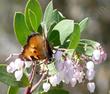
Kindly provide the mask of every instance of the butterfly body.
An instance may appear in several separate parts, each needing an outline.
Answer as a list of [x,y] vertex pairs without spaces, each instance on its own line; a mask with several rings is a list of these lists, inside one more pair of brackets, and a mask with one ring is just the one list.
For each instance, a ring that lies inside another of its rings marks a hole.
[[30,36],[29,37],[27,41],[27,44],[25,45],[23,50],[20,56],[24,59],[29,60],[42,60],[48,58],[48,59],[52,57],[52,51],[50,47],[48,42],[45,37],[44,38],[41,34],[37,33],[38,34],[34,34]]

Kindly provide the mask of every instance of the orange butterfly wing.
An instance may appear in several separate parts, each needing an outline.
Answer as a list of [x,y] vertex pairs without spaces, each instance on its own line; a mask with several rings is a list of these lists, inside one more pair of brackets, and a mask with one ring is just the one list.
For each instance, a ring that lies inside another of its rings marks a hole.
[[44,39],[42,35],[38,34],[35,34],[31,35],[28,39],[27,43],[24,47],[22,54],[21,52],[21,56],[23,59],[32,60],[40,60],[48,58],[48,59],[52,57],[52,51],[46,39],[45,38]]

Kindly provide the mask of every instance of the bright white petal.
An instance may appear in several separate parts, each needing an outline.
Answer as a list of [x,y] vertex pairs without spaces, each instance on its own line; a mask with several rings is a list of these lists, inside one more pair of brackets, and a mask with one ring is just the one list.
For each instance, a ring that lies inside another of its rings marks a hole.
[[8,74],[9,73],[13,73],[14,72],[12,68],[12,66],[11,68],[8,64],[7,69]]
[[90,61],[86,63],[86,68],[89,70],[94,69],[94,63],[91,61]]
[[101,50],[94,50],[93,54],[93,58],[96,60],[99,60],[100,58],[100,54],[101,56],[100,51]]
[[50,88],[50,84],[48,83],[43,83],[43,86],[44,92],[48,92],[48,91]]
[[15,71],[15,77],[17,81],[20,81],[23,75],[23,70],[17,70],[19,71]]
[[14,62],[11,62],[7,67],[7,71],[8,73],[12,73],[16,70]]
[[24,61],[23,61],[20,59],[16,59],[14,63],[15,63],[15,68],[19,70],[20,69],[22,69],[24,65]]
[[87,78],[89,81],[93,80],[95,75],[95,71],[93,70],[87,70],[86,74]]
[[89,82],[87,85],[87,87],[90,93],[94,93],[95,89],[95,83],[93,82]]

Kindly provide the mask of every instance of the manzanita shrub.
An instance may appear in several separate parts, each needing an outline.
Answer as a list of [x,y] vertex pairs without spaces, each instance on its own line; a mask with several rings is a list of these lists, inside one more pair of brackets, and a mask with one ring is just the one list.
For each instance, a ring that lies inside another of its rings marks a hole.
[[[81,22],[74,22],[74,20],[68,19],[61,14],[57,9],[53,9],[53,5],[52,1],[49,3],[45,10],[44,15],[43,15],[41,7],[38,1],[36,0],[28,0],[25,9],[24,13],[18,12],[15,13],[14,20],[14,29],[17,39],[22,46],[23,48],[26,43],[28,38],[33,32],[37,33],[41,31],[44,33],[45,37],[49,43],[50,47],[50,49],[52,49],[53,54],[51,60],[35,60],[37,61],[29,60],[31,61],[26,60],[22,60],[22,59],[18,57],[14,59],[11,60],[12,57],[10,57],[5,61],[9,63],[0,65],[0,81],[8,85],[9,87],[7,94],[18,94],[20,89],[24,87],[24,94],[69,94],[68,90],[64,90],[63,85],[65,84],[70,84],[73,89],[76,85],[85,81],[89,83],[87,83],[87,88],[91,94],[92,93],[93,93],[95,89],[95,84],[93,80],[95,75],[95,73],[94,66],[103,62],[106,58],[106,54],[100,43],[99,43],[95,41],[86,39],[82,39],[80,38],[81,34],[84,30],[87,25],[88,21],[88,18],[83,19]],[[12,54],[13,57],[16,57],[16,55]],[[45,63],[45,61],[47,62],[49,63]]]

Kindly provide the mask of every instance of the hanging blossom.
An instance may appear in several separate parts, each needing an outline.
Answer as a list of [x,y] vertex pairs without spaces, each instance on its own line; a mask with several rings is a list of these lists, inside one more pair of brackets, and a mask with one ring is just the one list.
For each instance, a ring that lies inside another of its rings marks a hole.
[[93,60],[95,64],[99,64],[106,60],[107,56],[107,55],[104,50],[99,44],[93,52],[92,59]]
[[95,73],[94,66],[94,62],[90,61],[89,60],[86,64],[87,71],[86,72],[86,78],[90,81],[94,79]]
[[88,61],[86,64],[86,70],[87,68],[86,74],[86,78],[89,82],[87,83],[87,87],[90,93],[93,93],[95,90],[95,83],[93,82],[91,82],[94,78],[95,76],[94,63],[93,61]]
[[67,84],[69,84],[70,83],[73,88],[76,84],[78,80],[79,84],[80,83],[82,82],[85,74],[83,71],[82,67],[76,62],[72,60],[67,57],[63,58],[63,52],[58,50],[55,54],[55,58],[56,64],[55,64],[57,71],[58,71],[56,75],[50,77],[49,80],[52,85],[53,86],[54,86],[58,85],[61,81]]
[[20,81],[23,75],[23,71],[25,68],[29,68],[31,66],[32,62],[28,61],[24,61],[19,58],[17,58],[14,62],[12,61],[7,67],[7,72],[10,73],[14,73],[14,75],[17,81]]
[[[91,58],[87,56],[87,57],[85,56],[84,59],[82,59],[82,61],[80,61],[80,58],[76,60],[74,56],[70,58],[69,56],[68,53],[65,54],[65,51],[58,50],[55,52],[54,57],[55,58],[55,67],[56,67],[57,73],[55,75],[51,75],[51,76],[50,75],[48,79],[49,79],[49,81],[48,84],[46,84],[47,86],[44,85],[43,87],[45,92],[46,91],[47,92],[50,89],[50,84],[53,86],[56,86],[60,84],[60,82],[66,83],[65,84],[70,84],[73,88],[77,83],[82,83],[84,79],[87,79],[88,80],[87,87],[90,93],[93,93],[95,91],[95,83],[93,82],[93,80],[95,76],[95,69],[94,69],[95,64],[99,64],[99,63],[102,63],[106,59],[106,54],[103,49],[100,47],[100,49],[96,49],[93,51],[93,55],[91,56]],[[47,87],[46,90],[45,90],[44,86]],[[86,57],[86,59],[85,58]],[[50,84],[49,83],[50,82]]]

